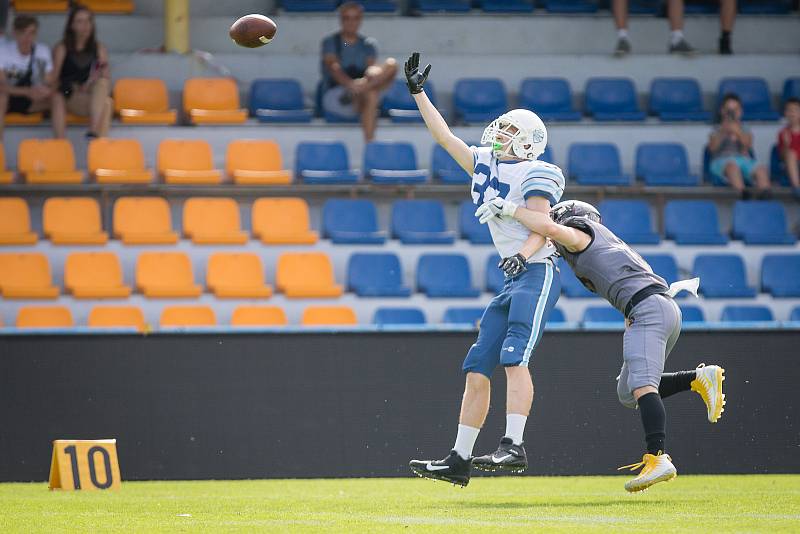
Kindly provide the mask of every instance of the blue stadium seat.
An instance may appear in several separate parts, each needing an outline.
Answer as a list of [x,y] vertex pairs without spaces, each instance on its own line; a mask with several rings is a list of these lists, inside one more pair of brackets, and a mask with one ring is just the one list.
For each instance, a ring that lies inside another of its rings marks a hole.
[[704,314],[701,308],[696,306],[679,306],[682,314],[682,323],[697,322],[705,322]]
[[686,15],[693,14],[715,14],[719,12],[719,2],[716,0],[711,1],[707,0],[686,0],[684,8],[684,12]]
[[371,201],[363,199],[331,199],[324,202],[322,217],[322,236],[328,238],[335,244],[383,244],[386,240],[388,234],[379,230],[376,208]]
[[780,15],[789,13],[792,5],[791,0],[738,0],[738,12],[743,15]]
[[667,202],[664,211],[665,237],[674,241],[680,245],[724,245],[729,241],[720,231],[716,206],[712,201],[700,200],[678,200]]
[[772,146],[770,153],[770,177],[773,183],[776,183],[783,186],[787,186],[790,184],[784,163],[779,153],[777,144]]
[[364,153],[364,170],[366,177],[375,183],[384,184],[413,184],[424,183],[427,179],[428,171],[417,167],[416,155],[413,145],[407,142],[390,142],[374,141],[367,144]]
[[365,12],[382,13],[392,13],[397,11],[397,2],[394,0],[361,0],[360,2],[364,8]]
[[325,12],[336,11],[340,0],[281,0],[281,4],[284,10],[288,12]]
[[796,242],[796,238],[787,231],[787,223],[783,205],[775,201],[737,201],[734,206],[732,235],[734,239],[742,240],[746,244],[792,245]]
[[798,306],[793,309],[790,315],[789,320],[792,321],[796,321],[800,322],[800,306]]
[[447,152],[444,148],[437,144],[433,148],[432,156],[431,171],[434,178],[437,178],[444,183],[453,184],[469,184],[471,181],[471,177]]
[[411,290],[402,284],[402,269],[398,256],[392,253],[354,253],[349,257],[347,272],[347,289],[362,297],[410,297]]
[[[678,280],[678,268],[675,258],[670,254],[649,254],[647,255],[643,255],[643,259],[649,264],[655,273],[663,278],[670,284]],[[685,292],[681,292],[678,296],[685,295]]]
[[316,184],[350,184],[357,183],[359,178],[358,171],[350,169],[346,146],[341,142],[306,142],[298,143],[295,156],[295,172],[297,177],[302,179],[305,183]]
[[412,307],[406,308],[396,308],[382,307],[375,310],[373,318],[373,323],[377,325],[415,325],[426,324],[426,318],[424,313],[421,309]]
[[485,308],[481,307],[450,307],[445,310],[442,322],[446,324],[459,324],[477,326],[482,318]]
[[471,8],[471,0],[416,0],[416,7],[423,12],[468,12]]
[[644,200],[607,200],[600,203],[598,207],[605,225],[622,240],[630,244],[660,244],[660,237],[653,229],[649,206]]
[[534,8],[533,0],[482,0],[482,8],[484,12],[491,13],[531,13]]
[[[408,89],[406,82],[398,80],[384,93],[381,105],[382,112],[389,117],[392,122],[397,123],[404,123],[423,122],[421,115],[415,102]],[[427,81],[424,87],[424,91],[428,96],[432,103],[436,104],[435,93],[432,82]]]
[[497,294],[503,289],[505,282],[505,276],[501,269],[498,266],[501,259],[499,254],[493,254],[487,259],[486,268],[486,283],[487,291]]
[[763,257],[761,269],[761,283],[762,291],[769,293],[774,297],[782,298],[795,297],[800,297],[800,254],[794,254],[778,255],[768,254]]
[[783,86],[782,99],[782,103],[785,103],[786,100],[791,97],[800,98],[800,77],[794,77],[786,79]]
[[585,308],[583,316],[583,323],[624,323],[624,316],[616,309],[608,305],[603,305],[599,306],[589,306]]
[[656,78],[651,82],[649,98],[649,111],[663,121],[709,121],[711,117],[710,112],[704,110],[701,90],[698,81],[692,78]]
[[465,201],[461,203],[459,210],[459,225],[461,237],[468,240],[473,244],[492,244],[492,238],[487,224],[480,224],[475,214],[476,206],[470,201]]
[[628,5],[628,10],[630,14],[635,14],[658,15],[659,13],[662,2],[661,0],[631,0]]
[[453,96],[456,118],[468,123],[487,123],[508,110],[508,103],[505,88],[502,81],[498,78],[469,78],[457,80]]
[[310,122],[312,117],[312,111],[306,108],[300,83],[294,79],[256,79],[251,85],[249,102],[250,114],[254,116],[261,122]]
[[700,292],[707,298],[751,298],[755,296],[755,290],[747,286],[745,266],[741,257],[735,254],[700,254],[695,259],[693,273],[700,278]]
[[595,13],[598,9],[598,0],[545,0],[545,6],[548,12],[553,13]]
[[549,143],[545,148],[543,153],[539,156],[538,160],[553,164],[555,164],[554,158],[552,152],[551,146]]
[[738,95],[742,102],[743,112],[743,120],[778,120],[781,116],[772,106],[771,97],[767,83],[763,78],[753,77],[724,78],[719,82],[718,99],[718,104],[722,102],[722,98],[727,94],[732,93]]
[[560,278],[562,289],[562,293],[569,298],[598,298],[597,294],[594,293],[587,289],[577,278],[569,265],[561,258],[559,258],[558,263],[560,274]]
[[547,324],[554,323],[562,323],[567,322],[563,311],[559,307],[554,307],[551,311],[547,319]]
[[419,257],[416,273],[417,290],[432,298],[474,298],[480,296],[480,291],[472,286],[471,275],[469,264],[465,256],[458,254],[424,254]]
[[774,320],[773,314],[769,308],[761,305],[741,306],[730,305],[723,308],[720,320],[723,322],[768,322]]
[[636,176],[643,179],[646,185],[653,186],[693,186],[698,185],[699,178],[695,175],[691,175],[689,171],[688,157],[684,145],[677,143],[642,143],[637,146],[636,153]]
[[591,78],[586,82],[585,93],[585,107],[588,114],[598,121],[644,121],[645,113],[639,109],[636,90],[633,81],[627,78]]
[[392,235],[405,244],[452,244],[456,238],[454,232],[447,230],[443,206],[440,202],[432,200],[400,200],[393,204],[391,225]]
[[522,81],[519,94],[519,106],[535,112],[543,121],[577,121],[581,120],[581,114],[573,108],[572,93],[568,80],[562,78],[527,78]]
[[630,185],[630,176],[622,173],[619,152],[616,146],[610,143],[574,143],[569,147],[568,156],[569,175],[580,185]]

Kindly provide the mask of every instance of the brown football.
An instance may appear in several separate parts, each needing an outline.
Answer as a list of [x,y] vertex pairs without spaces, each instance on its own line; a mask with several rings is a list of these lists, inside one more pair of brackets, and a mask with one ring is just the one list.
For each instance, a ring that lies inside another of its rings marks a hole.
[[235,21],[231,27],[229,33],[232,40],[238,45],[249,48],[255,48],[260,47],[270,42],[275,36],[277,29],[276,24],[268,17],[258,14],[251,14],[242,17]]

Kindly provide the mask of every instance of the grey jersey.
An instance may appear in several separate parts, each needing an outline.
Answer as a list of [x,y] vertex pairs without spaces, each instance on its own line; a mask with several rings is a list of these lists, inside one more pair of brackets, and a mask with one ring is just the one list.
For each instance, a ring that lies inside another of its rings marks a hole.
[[591,291],[603,297],[624,315],[626,306],[630,300],[639,290],[655,284],[663,286],[666,292],[668,285],[664,279],[654,273],[651,267],[642,257],[602,224],[586,219],[572,219],[568,225],[586,232],[593,238],[587,248],[581,252],[572,253],[556,242],[557,250],[571,267],[580,281]]

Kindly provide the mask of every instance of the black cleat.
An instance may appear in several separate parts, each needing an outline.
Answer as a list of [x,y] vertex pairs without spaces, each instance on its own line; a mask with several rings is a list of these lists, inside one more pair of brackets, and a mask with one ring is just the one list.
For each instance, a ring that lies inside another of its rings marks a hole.
[[468,485],[470,479],[471,465],[471,460],[464,460],[453,450],[447,457],[441,460],[425,461],[427,460],[411,460],[408,465],[414,473],[420,477],[444,481],[464,487]]
[[497,450],[491,454],[473,458],[473,464],[476,469],[493,472],[505,472],[518,473],[527,469],[528,465],[525,449],[522,445],[514,445],[512,440],[507,437],[503,437]]

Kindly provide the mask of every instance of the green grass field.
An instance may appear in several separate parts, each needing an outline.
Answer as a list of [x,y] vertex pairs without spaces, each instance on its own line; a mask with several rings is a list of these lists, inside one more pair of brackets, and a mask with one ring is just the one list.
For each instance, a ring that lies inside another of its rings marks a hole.
[[800,475],[770,476],[679,476],[675,481],[658,485],[643,494],[627,495],[622,488],[624,477],[530,477],[476,478],[464,489],[421,479],[269,480],[253,481],[155,482],[124,482],[121,491],[88,493],[50,492],[44,484],[0,484],[0,532],[124,531],[129,532],[350,532],[499,532],[501,528],[522,529],[527,532],[737,532],[800,532]]

